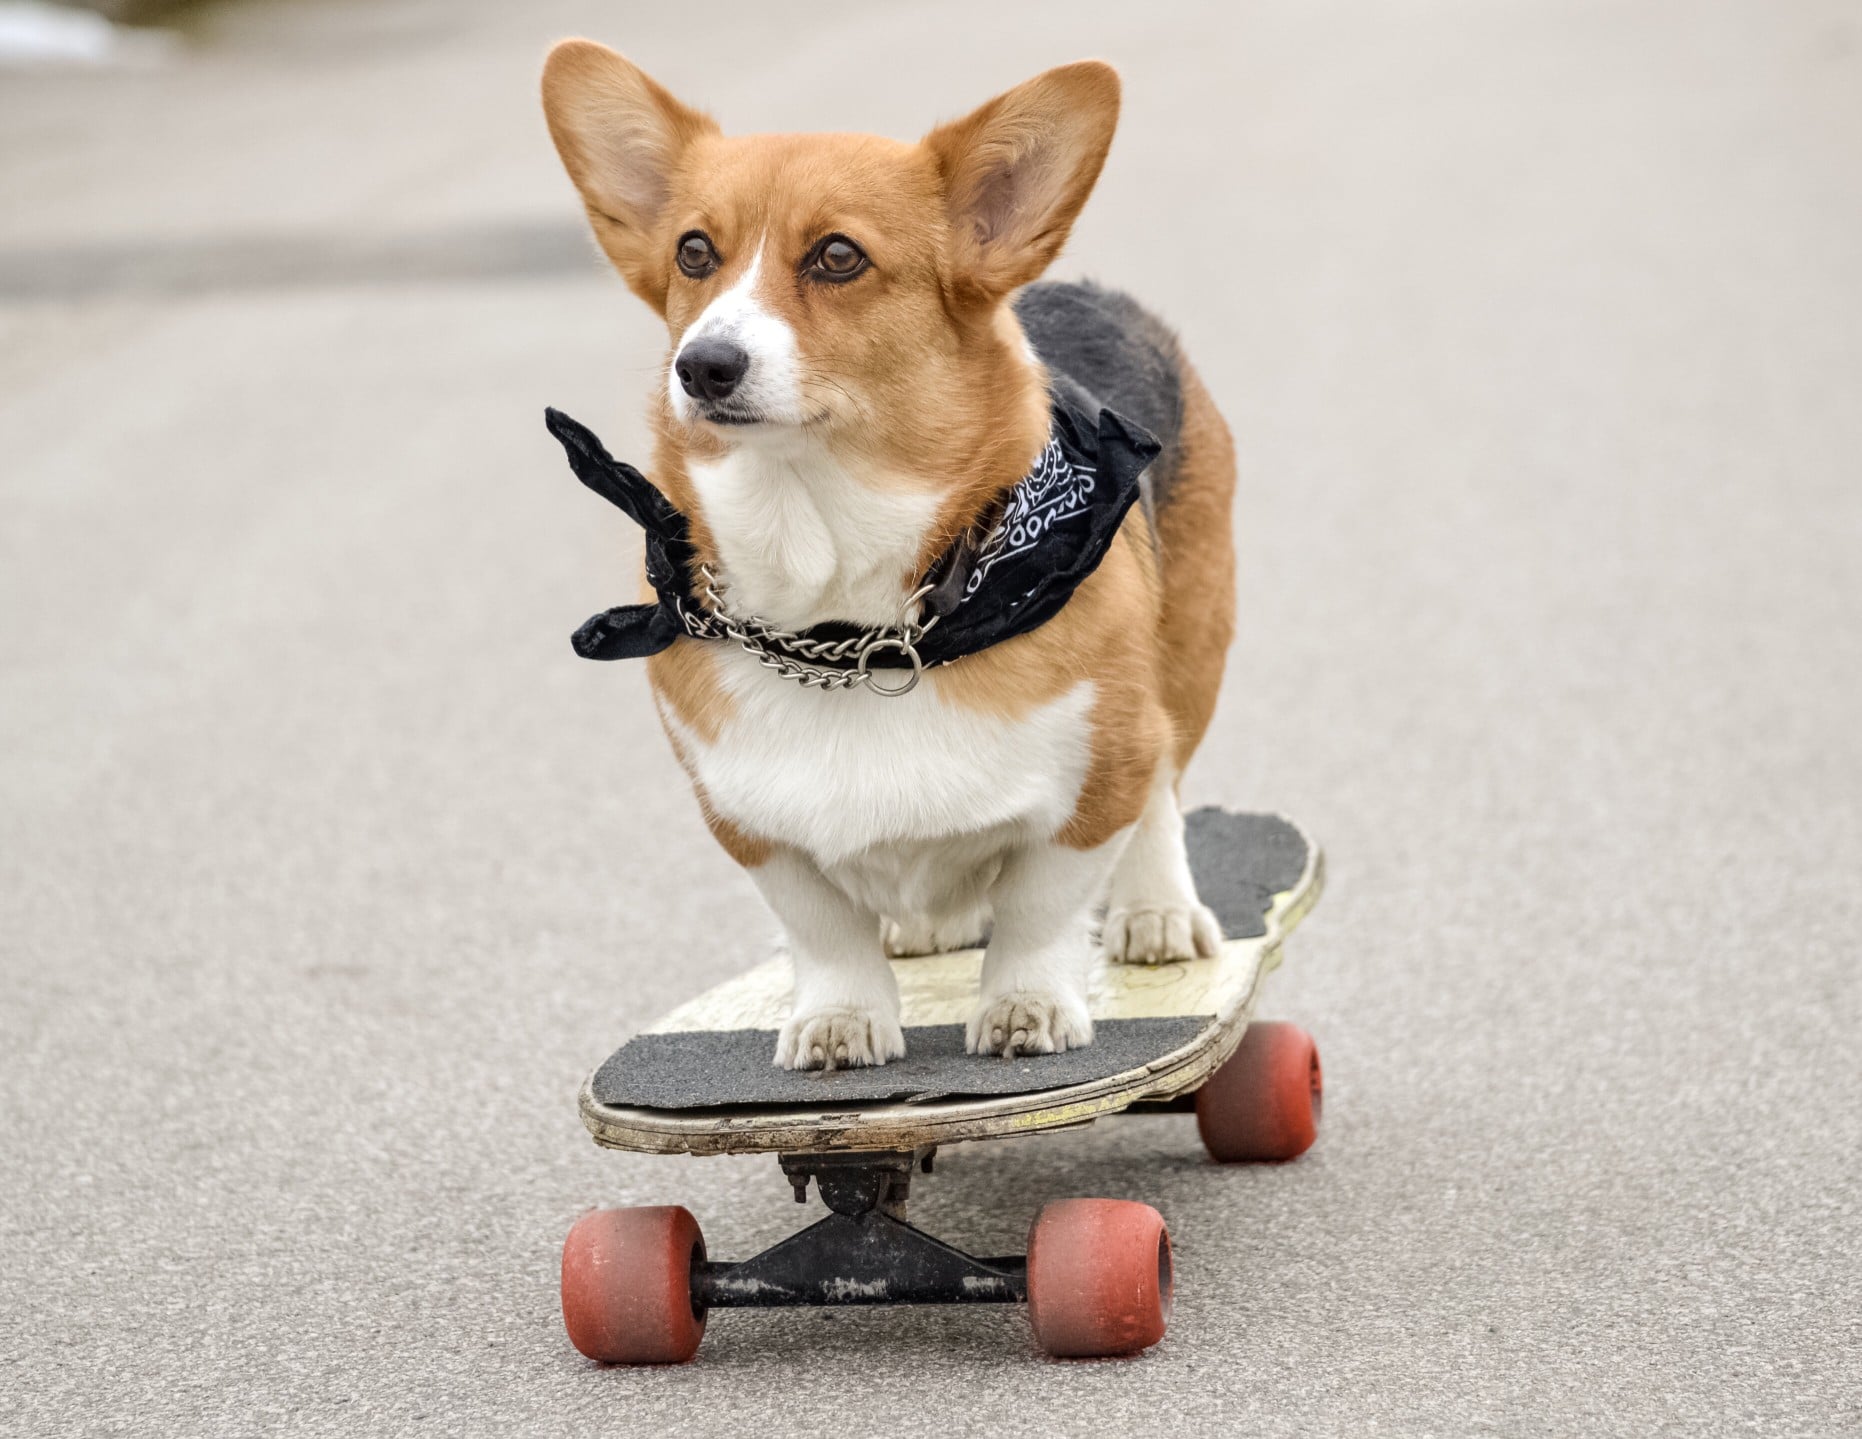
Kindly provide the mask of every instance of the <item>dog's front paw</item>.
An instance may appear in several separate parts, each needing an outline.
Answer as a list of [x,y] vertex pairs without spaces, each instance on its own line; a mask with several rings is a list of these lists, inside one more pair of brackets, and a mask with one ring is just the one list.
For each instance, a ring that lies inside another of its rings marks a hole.
[[1004,1055],[1057,1053],[1091,1044],[1092,1022],[1084,1002],[1076,996],[1024,990],[982,1001],[968,1023],[966,1042],[969,1053]]
[[1222,930],[1212,911],[1201,903],[1192,901],[1178,904],[1116,906],[1107,913],[1101,933],[1101,949],[1112,962],[1147,964],[1214,956],[1222,943]]
[[786,1069],[820,1070],[883,1065],[888,1060],[905,1056],[905,1041],[898,1022],[855,1008],[831,1008],[796,1015],[785,1024],[779,1034],[775,1063]]

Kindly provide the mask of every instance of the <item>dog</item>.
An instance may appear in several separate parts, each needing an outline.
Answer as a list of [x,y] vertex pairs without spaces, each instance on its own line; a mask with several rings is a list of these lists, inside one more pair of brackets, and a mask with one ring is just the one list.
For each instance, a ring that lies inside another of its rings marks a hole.
[[[1120,292],[1037,280],[1061,250],[1106,161],[1121,105],[1117,71],[1094,60],[1050,69],[910,144],[867,135],[728,135],[612,49],[577,38],[550,51],[541,82],[548,129],[606,258],[670,331],[665,380],[653,397],[654,477],[677,518],[695,595],[662,610],[685,628],[644,648],[657,711],[714,837],[751,876],[786,932],[795,986],[774,1062],[791,1070],[880,1065],[905,1055],[898,989],[888,958],[988,944],[965,1040],[975,1055],[1051,1054],[1091,1043],[1087,988],[1096,943],[1111,962],[1150,964],[1213,955],[1222,938],[1188,865],[1177,781],[1210,723],[1233,627],[1232,440],[1222,417],[1170,330]],[[1070,485],[1103,498],[1120,444],[1141,491],[1092,552],[1046,563],[1037,544],[991,602],[1004,623],[972,622],[968,588],[1004,554],[1004,507]],[[1057,448],[1062,415],[1097,417],[1097,456],[1077,424],[1073,462]],[[967,624],[971,649],[927,664],[923,654]],[[938,631],[928,619],[939,587],[964,591]]]

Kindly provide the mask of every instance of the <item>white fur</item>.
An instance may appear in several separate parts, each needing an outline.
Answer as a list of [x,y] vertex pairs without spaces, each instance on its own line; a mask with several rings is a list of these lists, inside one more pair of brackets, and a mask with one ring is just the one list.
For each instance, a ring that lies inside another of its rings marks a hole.
[[696,417],[695,403],[685,392],[676,375],[677,358],[686,345],[705,337],[730,339],[750,355],[751,364],[732,396],[732,403],[762,415],[775,426],[800,425],[810,417],[803,397],[798,346],[792,327],[764,306],[757,294],[765,248],[760,240],[749,267],[738,281],[712,301],[684,333],[667,368],[667,393],[675,416],[688,423]]
[[[960,929],[993,911],[996,925],[971,1038],[972,1048],[1063,1049],[1091,1038],[1084,1003],[1088,917],[1124,838],[1085,855],[1052,841],[1074,809],[1090,758],[1093,685],[1084,681],[1019,719],[1007,720],[950,704],[938,695],[935,674],[904,697],[805,689],[771,674],[747,654],[720,646],[715,652],[733,704],[715,740],[709,744],[665,709],[665,719],[715,811],[743,829],[776,842],[777,852],[751,872],[788,934],[797,981],[792,1016],[782,1033],[777,1060],[790,1067],[882,1062],[902,1052],[897,995],[882,947],[883,918],[905,916],[923,931]],[[985,1011],[1003,1002],[1013,1011],[990,1022]]]
[[[741,650],[718,645],[715,653],[734,705],[714,744],[707,745],[667,715],[715,809],[747,831],[803,851],[824,866],[858,866],[875,847],[938,844],[1004,827],[1045,838],[1067,822],[1083,781],[1090,753],[1093,686],[1085,681],[1015,721],[952,705],[938,695],[935,671],[911,694],[893,699],[859,690],[824,694],[773,675]],[[910,864],[900,859],[885,879],[884,884],[904,884]],[[879,912],[900,912],[875,903]]]
[[733,608],[796,629],[829,618],[867,625],[895,624],[901,617],[925,534],[936,515],[937,496],[911,489],[899,477],[856,478],[820,446],[791,437],[745,439],[723,461],[691,464],[690,474],[718,548]]
[[1108,958],[1135,964],[1213,956],[1221,944],[1221,929],[1212,911],[1199,901],[1186,850],[1184,820],[1176,802],[1174,767],[1160,759],[1144,811],[1112,879],[1101,943]]
[[1090,915],[1131,833],[1128,827],[1094,850],[1079,850],[1053,843],[1027,845],[1009,854],[993,893],[994,929],[983,963],[978,1003],[967,1026],[966,1041],[970,1053],[1059,1052],[1091,1042],[1092,1024],[1086,1001],[1091,949]]
[[905,1054],[897,986],[889,964],[873,960],[873,915],[829,880],[799,851],[779,850],[751,872],[789,938],[795,981],[791,1017],[780,1032],[775,1062],[789,1068],[813,1068],[882,1063]]

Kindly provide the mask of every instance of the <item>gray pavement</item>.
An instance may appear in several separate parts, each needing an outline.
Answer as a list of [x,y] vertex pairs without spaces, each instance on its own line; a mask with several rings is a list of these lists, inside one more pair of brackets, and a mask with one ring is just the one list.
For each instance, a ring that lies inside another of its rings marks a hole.
[[[192,12],[187,57],[165,71],[0,76],[0,1430],[10,1434],[1291,1434],[1854,1433],[1862,1429],[1862,978],[1862,16],[1846,3],[1389,3],[711,8],[277,3]],[[1177,1237],[1181,1292],[1168,1340],[1135,1362],[1044,1362],[1013,1311],[722,1315],[694,1365],[667,1373],[595,1369],[568,1349],[554,1306],[556,1246],[578,1212],[612,1202],[683,1202],[726,1255],[765,1245],[799,1221],[769,1160],[659,1160],[598,1152],[573,1108],[583,1073],[651,1016],[763,953],[770,927],[748,884],[712,846],[654,724],[640,670],[573,660],[568,629],[632,584],[632,539],[568,477],[539,416],[557,403],[635,457],[662,336],[588,251],[533,100],[544,43],[579,30],[616,43],[736,128],[870,128],[908,136],[1049,63],[1097,53],[1124,69],[1127,117],[1104,180],[1061,270],[1128,285],[1177,323],[1239,435],[1242,624],[1217,725],[1185,789],[1191,799],[1286,810],[1327,841],[1334,883],[1268,998],[1320,1035],[1330,1087],[1322,1141],[1296,1166],[1226,1172],[1201,1162],[1188,1120],[1167,1117],[949,1154],[917,1204],[925,1224],[984,1250],[1011,1247],[1041,1201],[1086,1192],[1155,1202]]]

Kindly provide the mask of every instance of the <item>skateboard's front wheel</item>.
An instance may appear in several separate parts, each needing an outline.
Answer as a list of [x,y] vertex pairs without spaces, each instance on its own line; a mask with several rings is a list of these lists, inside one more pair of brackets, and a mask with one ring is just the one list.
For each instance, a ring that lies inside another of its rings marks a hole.
[[696,1219],[682,1206],[605,1209],[582,1216],[568,1234],[562,1254],[561,1291],[564,1322],[573,1345],[588,1358],[611,1363],[645,1364],[685,1362],[696,1352],[705,1327],[706,1316],[693,1302],[693,1273],[706,1254]]
[[1093,1357],[1135,1353],[1156,1343],[1165,1333],[1172,1296],[1174,1275],[1170,1241],[1162,1216],[1151,1206],[1136,1202],[1101,1199],[1074,1199],[1052,1203],[1042,1208],[1031,1228],[1027,1261],[1028,1309],[1037,1340],[1048,1353],[1062,1357]]
[[1315,1142],[1322,1101],[1322,1073],[1316,1044],[1309,1033],[1291,1023],[1266,1021],[1250,1024],[1235,1054],[1195,1093],[1198,1128],[1209,1154],[1220,1162],[1291,1160],[1306,1151]]

